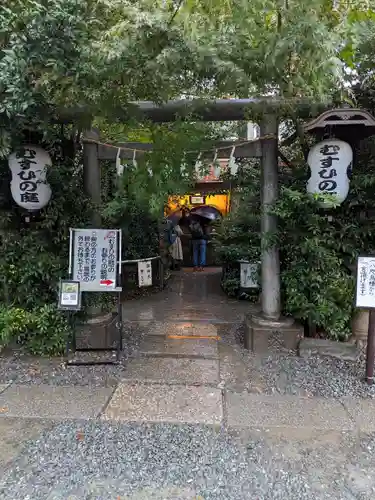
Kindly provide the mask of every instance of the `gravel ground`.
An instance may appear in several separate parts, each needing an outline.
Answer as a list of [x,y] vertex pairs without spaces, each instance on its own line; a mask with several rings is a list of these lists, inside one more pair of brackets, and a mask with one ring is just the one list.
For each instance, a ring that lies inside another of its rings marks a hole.
[[374,435],[361,437],[337,433],[322,439],[316,436],[282,437],[257,431],[234,435],[210,428],[195,426],[115,424],[95,422],[87,423],[72,422],[59,424],[26,447],[21,456],[5,472],[0,482],[0,500],[125,499],[190,500],[194,498],[208,500],[241,500],[246,499],[269,500],[322,500],[326,499],[369,500],[375,495]]
[[[242,373],[228,376],[228,381],[222,368],[221,375],[227,388],[234,390],[245,390],[268,394],[274,393],[324,397],[344,397],[375,398],[375,386],[369,387],[362,381],[365,371],[364,362],[350,362],[332,358],[316,357],[310,359],[300,358],[293,353],[281,352],[274,349],[264,356],[255,355],[247,351],[240,345],[241,337],[241,324],[220,326],[227,331],[222,336],[222,345],[234,353],[230,358],[236,364],[239,359],[242,366]],[[124,376],[130,356],[135,356],[142,336],[149,332],[133,329],[126,337],[125,348],[119,366],[92,366],[66,367],[62,359],[55,358],[49,359],[24,356],[17,354],[0,356],[0,384],[12,381],[19,384],[37,384],[94,386],[101,387],[114,387]],[[90,359],[96,355],[89,355]]]
[[[239,380],[239,385],[244,390],[268,394],[278,393],[311,397],[336,398],[344,397],[375,398],[375,386],[369,386],[364,382],[365,368],[364,360],[353,362],[327,357],[300,358],[296,354],[272,348],[266,355],[255,355],[242,347],[243,327],[239,326],[236,331],[232,331],[231,334],[223,337],[223,345],[233,350],[233,355],[228,359],[239,360],[244,367],[244,374],[238,377],[246,380]],[[234,387],[237,381],[232,380]]]
[[[19,384],[45,384],[65,386],[66,385],[74,385],[83,386],[90,385],[96,387],[115,387],[122,378],[130,358],[136,351],[143,334],[135,327],[130,330],[126,331],[125,336],[123,349],[119,365],[73,366],[66,366],[63,358],[48,358],[29,356],[16,351],[0,354],[0,384],[7,383],[12,381]],[[112,359],[112,353],[82,353],[77,353],[76,359],[90,361],[95,360]]]
[[253,365],[258,367],[265,385],[265,393],[297,394],[307,396],[330,397],[337,398],[345,396],[366,398],[367,397],[375,398],[375,387],[366,385],[363,380],[365,369],[364,363],[346,362],[338,359],[319,357],[306,360],[298,357],[279,353],[271,355],[261,360],[257,359],[253,360]]
[[[246,352],[241,348],[235,347],[237,354],[242,360],[247,373],[239,382],[242,389],[268,394],[276,393],[323,397],[341,397],[345,396],[362,398],[375,397],[375,386],[369,387],[363,381],[363,377],[365,368],[363,363],[352,363],[329,358],[320,358],[304,359],[283,353],[274,352],[265,357],[255,356]],[[123,357],[120,366],[94,366],[66,367],[61,359],[53,359],[33,358],[14,355],[0,358],[0,384],[12,381],[19,384],[76,385],[83,386],[88,385],[100,387],[114,387],[125,375],[128,357]],[[231,383],[226,384],[227,388],[231,389]]]

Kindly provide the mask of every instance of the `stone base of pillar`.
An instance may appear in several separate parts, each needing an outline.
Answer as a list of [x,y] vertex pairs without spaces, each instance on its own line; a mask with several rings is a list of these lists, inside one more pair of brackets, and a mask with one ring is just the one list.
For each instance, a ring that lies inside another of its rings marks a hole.
[[303,326],[298,324],[291,318],[281,318],[278,320],[272,320],[266,319],[260,315],[251,314],[245,319],[245,331],[244,342],[245,348],[256,353],[264,353],[268,351],[272,348],[277,348],[281,350],[293,351],[297,351],[298,345],[300,340],[304,335],[304,331]]
[[76,333],[77,348],[92,348],[101,349],[111,347],[117,338],[116,321],[116,314],[111,312],[110,313],[93,316],[87,318],[86,322],[78,327]]

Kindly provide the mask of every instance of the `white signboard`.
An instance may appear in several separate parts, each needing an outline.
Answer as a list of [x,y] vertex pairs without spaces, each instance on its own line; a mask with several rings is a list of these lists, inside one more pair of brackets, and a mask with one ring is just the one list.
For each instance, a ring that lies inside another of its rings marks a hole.
[[197,204],[204,204],[205,198],[202,196],[191,196],[190,199],[190,201],[192,205]]
[[11,188],[11,193],[14,200],[19,206],[28,210],[32,211],[41,209],[47,205],[51,197],[52,192],[50,187],[46,180],[47,168],[51,166],[52,162],[49,154],[43,149],[37,146],[30,145],[26,145],[18,150],[10,154],[8,158],[9,167],[12,173]]
[[259,288],[258,278],[259,272],[259,263],[240,262],[240,284],[241,288]]
[[359,257],[357,264],[357,275],[356,298],[356,307],[363,308],[375,308],[375,257]]
[[117,286],[117,276],[120,272],[119,255],[119,241],[121,241],[121,231],[108,229],[71,229],[71,255],[72,279],[81,283],[81,291],[111,291],[118,290]]
[[139,287],[144,287],[153,285],[152,284],[152,269],[151,262],[149,259],[148,261],[144,261],[138,262],[138,279]]
[[[349,192],[349,177],[352,169],[353,153],[351,146],[346,142],[336,139],[327,139],[315,145],[310,149],[307,161],[310,168],[311,174],[307,184],[307,192],[320,195],[333,195],[337,203],[341,204],[346,198]],[[326,201],[321,203],[322,207],[328,208],[331,204]]]

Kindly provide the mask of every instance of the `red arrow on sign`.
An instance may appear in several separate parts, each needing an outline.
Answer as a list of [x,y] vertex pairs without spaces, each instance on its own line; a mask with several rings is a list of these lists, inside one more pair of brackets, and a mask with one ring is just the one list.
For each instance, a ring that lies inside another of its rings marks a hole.
[[104,280],[102,280],[100,281],[100,285],[109,286],[115,283],[113,282],[115,281],[108,279]]

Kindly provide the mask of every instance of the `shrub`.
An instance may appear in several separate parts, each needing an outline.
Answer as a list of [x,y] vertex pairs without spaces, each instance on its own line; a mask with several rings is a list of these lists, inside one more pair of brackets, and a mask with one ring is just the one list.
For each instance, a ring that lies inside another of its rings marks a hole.
[[[282,184],[278,204],[271,210],[278,217],[278,231],[273,241],[264,244],[277,243],[280,253],[281,281],[283,314],[292,316],[304,323],[314,324],[318,330],[333,339],[346,340],[352,331],[350,323],[353,312],[354,292],[354,279],[349,269],[360,252],[373,253],[375,232],[374,203],[373,193],[375,182],[372,172],[375,167],[375,144],[373,140],[365,140],[357,154],[348,198],[342,205],[329,211],[321,209],[313,198],[306,193],[306,181],[308,177],[308,168],[301,159],[295,165],[279,170]],[[250,164],[246,168],[246,174],[240,187],[239,205],[222,224],[217,236],[217,249],[224,265],[233,268],[233,263],[240,258],[255,260],[260,253],[259,222],[260,183],[259,167]],[[239,294],[239,273],[229,271],[223,283],[224,290],[230,295]]]
[[22,308],[1,306],[0,309],[0,348],[8,345],[8,343],[19,336],[26,334],[29,330],[31,322],[31,313]]

